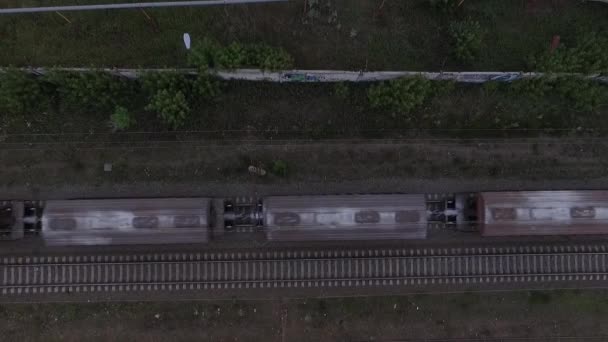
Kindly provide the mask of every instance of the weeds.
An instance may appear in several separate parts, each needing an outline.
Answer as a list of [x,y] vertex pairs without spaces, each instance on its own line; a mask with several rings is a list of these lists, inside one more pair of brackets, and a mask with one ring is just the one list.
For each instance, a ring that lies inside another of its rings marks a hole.
[[272,173],[278,176],[283,177],[287,177],[289,170],[287,162],[283,160],[277,160],[273,162],[272,167]]
[[423,78],[406,78],[386,82],[373,86],[368,91],[368,97],[371,107],[390,111],[394,113],[406,114],[423,104],[431,93],[432,89],[431,82]]
[[455,22],[450,24],[449,28],[449,32],[452,39],[453,53],[458,60],[464,63],[472,63],[477,57],[481,50],[484,31],[481,27],[480,23],[476,21],[467,20],[465,21]]
[[583,36],[580,42],[573,47],[569,48],[561,46],[552,52],[544,52],[532,59],[532,65],[535,70],[546,72],[576,72],[592,74],[597,73],[608,72],[608,36],[592,32]]
[[265,70],[283,70],[292,68],[294,61],[290,54],[281,48],[273,47],[263,44],[255,44],[245,45],[234,42],[225,47],[209,39],[204,39],[201,44],[194,47],[189,57],[189,63],[201,70],[206,70],[210,68],[226,69],[231,70],[244,67],[256,67]]
[[121,106],[117,106],[113,114],[111,115],[110,120],[111,126],[114,131],[127,129],[136,123],[135,119],[133,118],[131,114],[126,108]]
[[48,104],[43,90],[42,83],[38,82],[35,77],[28,73],[14,68],[9,68],[4,73],[0,73],[0,109],[10,114],[23,114],[29,111],[33,111],[39,108],[43,108],[45,103]]

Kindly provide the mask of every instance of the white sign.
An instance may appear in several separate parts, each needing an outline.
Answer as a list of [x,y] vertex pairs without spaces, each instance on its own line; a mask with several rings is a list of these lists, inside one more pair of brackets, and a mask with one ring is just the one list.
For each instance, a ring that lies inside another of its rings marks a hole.
[[188,33],[184,33],[183,37],[184,43],[187,49],[189,50],[191,47],[191,39],[189,34]]

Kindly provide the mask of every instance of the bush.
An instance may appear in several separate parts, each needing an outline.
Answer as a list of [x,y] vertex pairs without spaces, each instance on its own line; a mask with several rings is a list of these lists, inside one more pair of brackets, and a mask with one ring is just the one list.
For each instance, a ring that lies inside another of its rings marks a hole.
[[557,94],[571,101],[575,110],[584,111],[592,111],[608,100],[608,88],[604,85],[599,84],[595,81],[578,78],[568,77],[556,79],[554,87]]
[[142,79],[142,85],[149,98],[149,103],[146,107],[146,110],[154,111],[168,124],[173,128],[177,128],[182,125],[191,111],[191,104],[201,103],[199,102],[213,100],[219,96],[220,92],[219,84],[209,76],[204,73],[194,77],[176,73],[165,72],[163,73],[152,73],[145,75]]
[[208,68],[212,68],[217,67],[218,56],[222,53],[222,47],[216,42],[208,38],[204,38],[201,43],[194,45],[190,52],[188,56],[188,60],[189,64],[197,68],[202,71],[206,71]]
[[23,71],[13,68],[9,68],[0,74],[0,109],[10,114],[22,114],[28,111],[40,109],[49,103],[40,83],[35,76]]
[[385,82],[371,87],[368,91],[368,98],[372,107],[391,111],[395,113],[407,113],[424,103],[432,91],[431,81],[421,78],[406,78]]
[[608,101],[608,87],[592,80],[575,77],[564,77],[556,78],[541,77],[537,78],[516,80],[511,85],[510,90],[515,94],[519,96],[525,96],[537,100],[553,95],[565,100],[571,103],[573,109],[581,111],[592,111],[601,105]]
[[217,65],[222,68],[231,70],[239,68],[245,64],[247,60],[247,51],[245,47],[238,43],[234,42],[225,48],[219,50],[216,57],[217,61]]
[[535,58],[532,58],[532,65],[535,71],[552,72],[568,72],[595,73],[608,72],[608,37],[593,33],[589,33],[583,37],[578,45],[572,48],[568,48],[561,46],[552,52],[544,52]]
[[285,177],[288,175],[288,163],[283,160],[277,160],[273,162],[272,169],[272,173],[278,176]]
[[133,118],[131,114],[126,108],[121,106],[117,106],[113,114],[111,115],[110,120],[113,130],[123,130],[127,129],[135,123],[135,119]]
[[350,88],[347,83],[343,82],[339,82],[334,85],[334,96],[339,99],[342,100],[347,100],[350,95]]
[[553,82],[549,79],[545,77],[539,77],[537,78],[520,79],[512,82],[509,88],[510,91],[515,94],[529,97],[533,99],[540,99],[548,95],[552,92],[553,88]]
[[80,72],[53,71],[45,76],[45,81],[54,85],[59,96],[63,104],[70,107],[82,107],[102,110],[106,110],[115,106],[123,99],[129,99],[133,93],[132,83],[127,79],[115,76],[103,71]]
[[211,101],[215,100],[219,97],[221,93],[220,86],[219,82],[212,78],[207,75],[199,75],[191,84],[192,91],[192,95],[196,100],[201,101]]
[[432,8],[436,10],[446,14],[450,14],[454,12],[459,6],[460,0],[429,0],[429,3]]
[[463,63],[468,63],[473,61],[478,55],[481,50],[484,32],[480,26],[479,22],[466,20],[468,21],[453,22],[455,23],[450,24],[449,31],[451,38],[452,38],[453,52],[456,58]]
[[204,39],[202,43],[194,47],[189,57],[189,63],[201,70],[206,70],[209,68],[230,69],[229,70],[245,67],[256,67],[265,70],[279,70],[292,68],[293,64],[293,58],[284,49],[272,47],[264,44],[248,45],[244,45],[234,42],[226,47],[223,47],[217,43],[208,39]]
[[169,90],[160,90],[152,97],[149,104],[144,108],[147,110],[157,112],[160,118],[174,129],[175,129],[183,125],[190,112],[190,108],[186,99],[186,97],[181,91],[173,92]]
[[248,66],[254,66],[264,70],[284,70],[293,68],[293,64],[294,62],[292,57],[288,52],[281,48],[272,47],[262,44],[248,46],[248,55],[247,62]]
[[186,75],[175,72],[151,72],[142,76],[141,81],[143,89],[149,96],[153,96],[160,91],[165,90],[174,93],[181,91],[187,93],[189,88],[189,81]]

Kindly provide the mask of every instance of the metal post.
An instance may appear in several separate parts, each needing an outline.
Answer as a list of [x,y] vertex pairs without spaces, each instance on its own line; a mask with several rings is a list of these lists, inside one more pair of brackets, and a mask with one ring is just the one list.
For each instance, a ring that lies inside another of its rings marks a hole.
[[173,7],[204,6],[221,5],[244,4],[280,2],[285,2],[290,0],[208,0],[206,1],[182,1],[160,2],[125,3],[111,4],[87,5],[64,6],[42,7],[32,7],[16,8],[0,9],[0,14],[38,13],[41,12],[75,11],[98,10],[117,9],[150,8]]

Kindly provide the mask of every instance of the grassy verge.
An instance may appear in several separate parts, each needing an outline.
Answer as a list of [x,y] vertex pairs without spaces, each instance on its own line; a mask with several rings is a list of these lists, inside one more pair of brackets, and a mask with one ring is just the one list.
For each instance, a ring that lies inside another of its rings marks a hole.
[[[602,32],[608,28],[608,7],[601,3],[572,1],[528,1],[468,0],[453,9],[434,8],[429,0],[395,1],[355,0],[309,1],[297,0],[286,3],[203,8],[151,9],[143,13],[137,10],[62,13],[69,21],[54,13],[0,16],[0,65],[73,66],[185,66],[186,60],[181,35],[185,32],[191,33],[195,43],[207,36],[226,44],[235,41],[243,43],[264,43],[285,48],[295,59],[295,65],[300,68],[392,70],[518,70],[527,69],[529,57],[547,49],[553,36],[558,34],[567,46],[574,46],[581,40],[581,32],[595,31]],[[479,42],[471,44],[466,35],[468,25],[452,25],[469,21],[479,23]],[[66,0],[30,0],[27,5],[52,5],[74,3]],[[455,49],[454,32],[465,33],[465,49]],[[20,2],[6,0],[1,3],[4,7],[24,5]],[[466,58],[469,47],[474,49],[473,58]]]
[[4,141],[35,139],[31,134],[63,134],[62,138],[67,139],[66,133],[110,133],[116,130],[142,132],[161,132],[177,128],[173,136],[187,136],[179,131],[200,131],[200,137],[216,139],[250,137],[280,139],[306,138],[401,137],[514,137],[581,133],[602,134],[608,131],[608,123],[603,119],[608,113],[608,85],[573,79],[544,80],[521,80],[510,84],[488,83],[482,86],[460,85],[414,79],[377,84],[282,84],[258,82],[218,82],[205,77],[197,79],[172,76],[165,78],[152,77],[141,82],[113,79],[100,74],[85,77],[77,74],[64,74],[60,77],[34,78],[18,74],[15,78],[2,82],[7,76],[0,77],[0,107],[6,108],[1,123],[4,134],[25,134],[21,137],[9,136]]
[[160,302],[127,303],[4,305],[0,307],[0,324],[5,340],[51,341],[79,340],[100,341],[114,340],[147,341],[171,340],[176,341],[196,340],[281,341],[390,340],[425,338],[458,338],[525,337],[538,339],[561,336],[605,337],[608,333],[604,322],[608,316],[606,291],[546,291],[484,294],[472,293],[441,295],[418,295],[394,297],[376,297],[333,299],[307,299],[275,301],[182,302],[178,303]]

